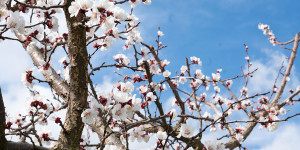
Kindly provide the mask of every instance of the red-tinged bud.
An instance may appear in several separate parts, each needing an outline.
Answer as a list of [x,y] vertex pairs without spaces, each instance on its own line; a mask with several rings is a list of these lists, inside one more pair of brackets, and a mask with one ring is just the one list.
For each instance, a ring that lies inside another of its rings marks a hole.
[[104,34],[114,37],[113,32],[113,30],[111,29]]
[[57,124],[61,122],[61,118],[59,117],[58,116],[55,120],[55,124],[56,122]]
[[108,11],[106,12],[107,16],[107,17],[112,16],[114,16],[113,12]]
[[121,85],[119,85],[118,84],[117,89],[121,91]]
[[237,108],[238,110],[242,109],[242,106],[240,104]]
[[51,11],[51,14],[55,14],[56,12],[55,8],[54,10],[53,8]]
[[100,48],[102,46],[97,43],[93,43],[93,48]]
[[88,12],[88,10],[82,9],[80,9],[79,12],[80,13],[86,14],[84,13]]
[[126,76],[122,77],[127,80],[127,79],[131,79],[130,78],[127,74]]
[[46,24],[50,30],[51,28],[52,30],[53,26],[52,21],[48,20],[47,19]]
[[42,136],[42,137],[44,140],[45,141],[49,141],[50,139],[48,134],[47,133],[43,133]]
[[5,126],[6,129],[10,129],[13,123],[9,121],[8,121]]
[[106,9],[101,7],[97,7],[97,8],[100,13],[104,13],[106,10]]
[[86,28],[86,32],[90,32],[91,30],[91,28],[87,27]]
[[63,33],[62,35],[65,40],[69,39],[68,38],[68,34],[67,33]]
[[104,106],[106,106],[108,99],[101,96],[99,98],[100,103]]
[[45,63],[43,66],[43,70],[48,70],[50,66],[50,63]]
[[44,103],[41,107],[45,110],[47,110],[47,107],[49,107],[45,104]]
[[32,41],[31,37],[29,36],[27,36],[25,40],[28,42]]
[[147,102],[145,102],[141,104],[141,108],[144,109],[145,109],[146,105],[147,107]]

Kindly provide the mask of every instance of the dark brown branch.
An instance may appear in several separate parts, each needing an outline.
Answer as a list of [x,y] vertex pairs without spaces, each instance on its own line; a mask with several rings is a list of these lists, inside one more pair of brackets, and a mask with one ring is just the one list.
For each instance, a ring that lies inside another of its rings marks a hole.
[[9,141],[8,143],[7,141],[7,146],[9,150],[50,150],[47,148],[39,146],[35,146],[35,148],[33,145],[26,143],[19,142],[15,142]]
[[0,147],[4,150],[8,149],[7,148],[7,142],[5,136],[5,127],[6,123],[5,114],[5,108],[3,99],[1,89],[0,87]]
[[46,6],[41,7],[39,6],[29,5],[25,3],[19,2],[21,1],[13,0],[18,4],[20,4],[26,7],[30,8],[34,8],[38,9],[47,10],[55,8],[63,8],[67,6],[65,5],[55,5],[46,7]]
[[297,113],[293,115],[285,118],[286,119],[277,120],[269,121],[265,121],[251,120],[238,120],[226,122],[226,123],[230,123],[228,124],[233,123],[246,123],[250,122],[261,123],[266,123],[281,122],[288,121],[290,119],[300,115],[300,113]]
[[[185,107],[183,101],[182,101],[180,96],[179,95],[177,90],[176,89],[176,88],[171,81],[172,80],[167,80],[169,78],[167,77],[166,79],[169,86],[171,89],[174,95],[180,106],[181,110],[181,114],[185,114]],[[149,46],[146,44],[141,43],[143,44],[141,45],[147,46],[145,47],[149,48],[150,51],[157,62],[159,67],[163,73],[165,71],[163,67],[161,65],[161,61],[158,56],[155,52],[154,48],[153,46]]]

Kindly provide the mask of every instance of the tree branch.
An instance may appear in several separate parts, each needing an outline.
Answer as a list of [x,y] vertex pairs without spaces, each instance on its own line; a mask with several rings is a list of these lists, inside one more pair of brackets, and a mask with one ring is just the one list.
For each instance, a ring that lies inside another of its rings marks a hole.
[[293,47],[291,55],[289,59],[289,63],[285,73],[278,91],[274,98],[272,102],[272,105],[277,104],[280,99],[284,90],[285,86],[286,86],[287,78],[288,77],[289,77],[292,67],[294,63],[294,61],[296,57],[299,41],[299,34],[298,32],[294,38],[294,47]]
[[5,136],[5,127],[6,123],[5,116],[5,108],[3,99],[1,89],[0,87],[0,147],[4,150],[8,149],[7,148],[7,142]]

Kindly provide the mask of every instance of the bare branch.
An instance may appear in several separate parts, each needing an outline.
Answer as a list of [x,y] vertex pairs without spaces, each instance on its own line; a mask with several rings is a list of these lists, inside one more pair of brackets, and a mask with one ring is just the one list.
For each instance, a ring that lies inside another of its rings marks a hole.
[[272,105],[277,104],[280,99],[284,90],[285,87],[288,80],[287,78],[289,77],[292,67],[294,63],[294,61],[296,57],[299,41],[299,33],[297,33],[294,39],[294,46],[292,52],[292,53],[289,59],[289,63],[285,73],[283,77],[282,81],[277,93],[276,94],[272,102]]

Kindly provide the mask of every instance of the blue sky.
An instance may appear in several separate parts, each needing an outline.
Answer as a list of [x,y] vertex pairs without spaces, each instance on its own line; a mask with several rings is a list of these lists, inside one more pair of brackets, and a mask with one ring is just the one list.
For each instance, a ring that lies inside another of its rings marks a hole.
[[[142,15],[137,15],[142,21],[141,27],[143,32],[146,33],[147,37],[143,36],[145,40],[149,43],[147,40],[153,41],[158,25],[160,26],[165,35],[163,42],[169,46],[165,51],[167,59],[176,61],[171,61],[175,65],[184,63],[184,57],[188,57],[194,55],[200,57],[203,62],[203,68],[209,72],[215,71],[215,68],[223,68],[224,72],[228,70],[239,71],[239,67],[244,63],[244,55],[245,57],[243,42],[249,46],[249,51],[252,58],[260,59],[266,56],[260,51],[263,48],[270,48],[276,50],[280,50],[280,48],[272,46],[267,39],[257,27],[258,23],[269,24],[275,35],[281,41],[287,41],[294,37],[295,33],[300,32],[300,24],[299,20],[300,16],[298,5],[299,7],[300,2],[295,0],[280,1],[268,0],[193,0],[186,1],[173,0],[162,0],[158,1],[154,1],[150,7],[146,6],[137,8],[135,13],[142,13]],[[295,64],[300,64],[298,58]]]
[[[203,62],[202,71],[208,76],[217,69],[222,68],[222,77],[226,78],[241,74],[241,66],[245,66],[245,55],[243,43],[246,43],[249,47],[249,51],[250,59],[254,66],[261,68],[253,79],[249,84],[249,90],[255,91],[265,91],[270,89],[282,61],[285,57],[289,55],[288,51],[272,45],[257,27],[258,23],[269,24],[279,41],[286,41],[291,40],[300,29],[300,1],[296,0],[286,0],[282,1],[278,0],[152,0],[152,6],[139,5],[134,11],[136,16],[140,19],[141,23],[139,28],[145,43],[154,44],[157,32],[157,27],[160,26],[165,35],[160,41],[169,46],[160,53],[162,59],[167,59],[172,63],[168,67],[174,76],[175,70],[179,70],[181,66],[185,64],[185,57],[196,56],[200,58]],[[28,95],[28,91],[24,87],[20,81],[21,73],[26,69],[24,68],[33,65],[27,54],[19,45],[14,45],[15,42],[5,41],[0,44],[0,71],[0,84],[3,89],[5,102],[10,113],[18,107],[20,111],[23,109],[22,102],[24,95]],[[293,119],[287,123],[283,123],[281,127],[276,131],[271,133],[256,129],[244,144],[252,149],[296,149],[300,138],[300,128],[296,125],[300,123],[300,117]],[[107,70],[98,74],[94,79],[103,85],[107,86],[111,86],[111,82],[115,79],[119,80],[119,76],[111,76],[112,73]],[[293,82],[288,84],[288,88],[295,88],[299,83],[300,58],[296,58],[294,69],[291,78]],[[242,82],[234,81],[234,91],[238,93],[242,86]],[[112,58],[111,51],[104,52],[98,57],[106,59]],[[42,86],[38,86],[42,93],[47,93],[48,89]],[[208,134],[207,138],[216,138],[220,134]],[[290,114],[297,112],[300,106],[296,106]],[[118,46],[118,52],[123,52]],[[280,146],[278,140],[283,140]],[[165,98],[169,98],[168,94]]]

